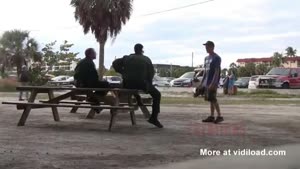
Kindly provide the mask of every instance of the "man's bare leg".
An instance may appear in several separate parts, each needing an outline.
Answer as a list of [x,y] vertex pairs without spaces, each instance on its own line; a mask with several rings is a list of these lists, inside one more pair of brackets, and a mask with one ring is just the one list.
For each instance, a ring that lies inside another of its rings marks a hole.
[[220,107],[218,102],[215,102],[214,105],[217,112],[218,116],[221,116]]
[[214,103],[212,102],[210,102],[211,116],[214,117],[215,107]]

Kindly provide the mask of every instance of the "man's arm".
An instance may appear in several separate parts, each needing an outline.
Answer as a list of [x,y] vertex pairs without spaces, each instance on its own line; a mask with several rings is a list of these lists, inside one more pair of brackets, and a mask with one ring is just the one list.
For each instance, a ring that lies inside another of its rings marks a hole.
[[92,62],[91,62],[86,65],[87,67],[86,66],[87,72],[88,72],[86,76],[88,76],[88,80],[87,78],[89,86],[92,85],[93,85],[99,81],[99,78],[97,70],[95,64]]
[[155,73],[154,67],[151,60],[149,58],[148,63],[148,81],[152,83]]
[[203,77],[200,84],[200,87],[203,87],[203,83],[207,75],[206,70],[205,64],[206,62],[206,57],[204,60],[204,68]]

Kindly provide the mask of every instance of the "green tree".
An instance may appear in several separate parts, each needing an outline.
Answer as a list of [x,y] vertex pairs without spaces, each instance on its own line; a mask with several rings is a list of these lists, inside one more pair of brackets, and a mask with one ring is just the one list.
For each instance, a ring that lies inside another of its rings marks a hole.
[[194,68],[188,67],[179,67],[181,68],[176,68],[173,70],[173,74],[172,72],[173,77],[177,78],[183,75],[184,73],[194,71]]
[[58,63],[60,58],[59,57],[59,53],[58,51],[54,51],[54,47],[56,43],[56,41],[49,43],[45,45],[46,46],[42,49],[43,55],[43,61],[44,65],[47,65],[48,67],[47,71],[48,71],[52,70],[54,65]]
[[269,70],[268,66],[265,64],[260,64],[256,66],[256,70],[255,70],[257,75],[265,75]]
[[283,55],[277,52],[275,52],[272,57],[272,66],[277,67],[283,66],[282,65],[283,62],[284,64],[284,59]]
[[238,71],[238,77],[249,77],[250,76],[249,73],[245,67],[239,67],[237,73]]
[[114,41],[119,33],[121,33],[122,25],[126,23],[130,18],[132,10],[132,4],[133,0],[71,0],[71,4],[75,9],[75,19],[82,25],[84,33],[87,34],[90,30],[95,36],[95,37],[99,43],[100,48],[99,49],[99,76],[101,80],[104,73],[103,67],[104,69],[104,53],[105,43],[110,36]]
[[76,58],[79,53],[76,53],[70,52],[70,50],[74,45],[75,44],[70,44],[66,39],[62,45],[60,45],[60,49],[59,56],[58,55],[59,60],[65,62],[65,64],[69,65],[73,63],[71,62],[78,62],[79,60],[80,59]]
[[248,73],[248,76],[251,76],[256,74],[256,65],[253,63],[247,63],[245,66],[246,69]]
[[29,33],[28,31],[16,30],[11,30],[13,31],[8,31],[4,32],[4,33],[0,39],[0,55],[1,59],[0,59],[2,66],[2,73],[4,73],[5,69],[10,69],[14,67],[17,67],[17,73],[19,76],[21,69],[22,65],[27,65],[27,62],[31,60],[35,61],[40,59],[40,54],[38,51],[38,43],[32,38],[30,38]]
[[119,74],[112,68],[110,68],[110,69],[106,71],[104,75],[107,76],[120,76],[120,74]]
[[165,77],[170,77],[171,76],[170,69],[160,69],[158,73],[160,75],[158,76]]
[[[71,65],[73,61],[77,62],[80,60],[77,58],[78,53],[71,52],[70,50],[74,44],[67,43],[69,42],[65,40],[60,46],[59,51],[56,51],[55,49],[56,41],[46,44],[44,48],[42,49],[43,53],[43,63],[48,66],[48,71],[53,69],[53,65],[54,66]],[[54,71],[63,72],[66,70],[61,70],[60,71],[59,69]]]
[[238,67],[236,63],[232,63],[229,65],[229,69],[228,72],[233,72],[236,76],[238,72]]

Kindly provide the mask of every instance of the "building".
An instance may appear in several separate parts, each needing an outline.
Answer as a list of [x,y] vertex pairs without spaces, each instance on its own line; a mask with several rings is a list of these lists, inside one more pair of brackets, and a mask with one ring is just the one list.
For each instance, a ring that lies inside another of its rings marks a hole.
[[[248,63],[254,63],[256,65],[262,64],[266,64],[267,66],[271,66],[272,64],[272,57],[268,57],[270,58],[251,58],[239,59],[237,60],[238,66],[243,67]],[[300,67],[300,57],[298,56],[296,57],[289,57],[285,58],[285,62],[281,65],[284,67],[286,67],[295,68]]]
[[74,61],[70,64],[66,63],[68,62],[60,61],[57,65],[53,66],[51,70],[50,71],[49,68],[49,66],[47,64],[41,67],[46,70],[48,70],[49,70],[49,73],[50,72],[58,71],[59,70],[70,71],[74,71],[77,65],[77,62]]

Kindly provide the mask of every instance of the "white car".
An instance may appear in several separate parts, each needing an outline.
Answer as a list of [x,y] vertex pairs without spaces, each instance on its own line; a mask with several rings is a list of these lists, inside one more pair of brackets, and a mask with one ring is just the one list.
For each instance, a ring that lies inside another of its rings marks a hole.
[[118,76],[103,76],[103,80],[107,81],[110,85],[112,87],[120,87],[122,82],[122,78]]
[[170,87],[170,83],[166,80],[156,75],[155,75],[153,79],[153,85],[159,87]]
[[251,76],[250,80],[249,81],[248,89],[257,89],[258,83],[258,77],[260,76],[254,75],[256,76]]
[[[63,85],[69,85],[71,81],[68,81],[73,79],[69,79],[72,78],[72,77],[64,75],[60,75],[62,76],[58,76],[53,78],[48,82],[49,84],[58,86]],[[74,81],[74,79],[72,80]]]

